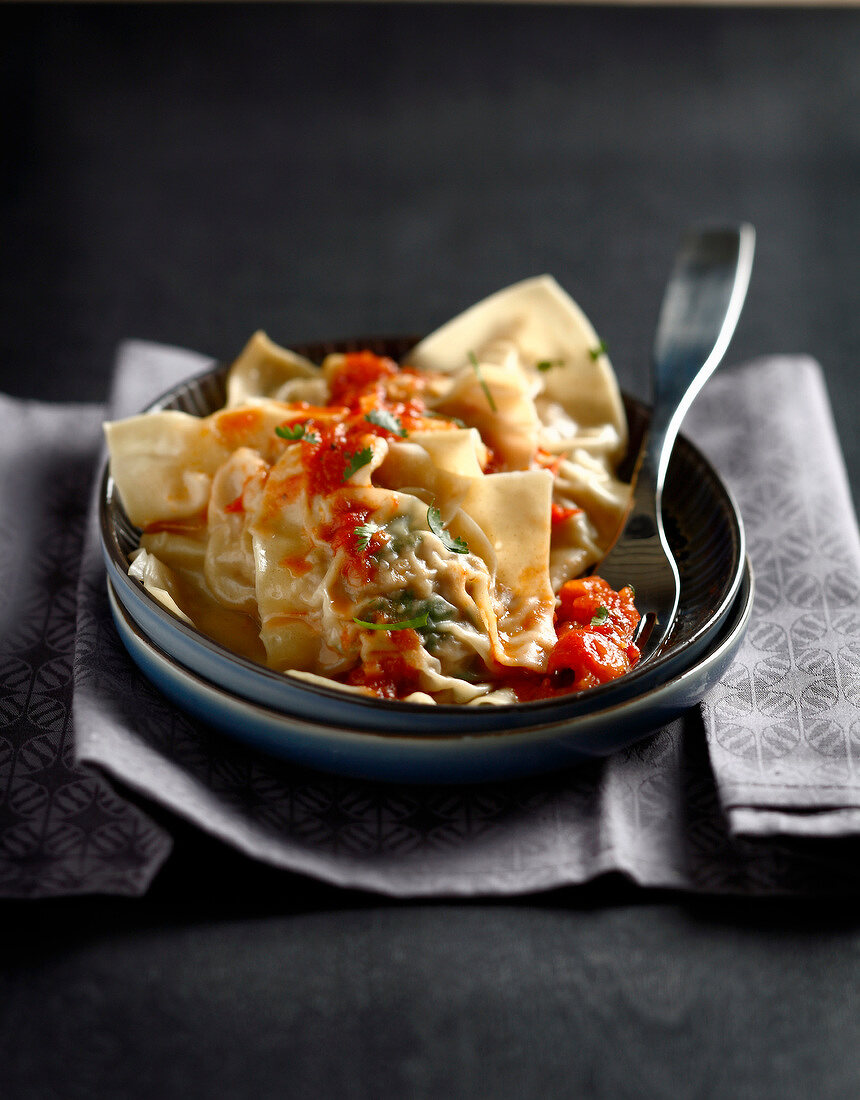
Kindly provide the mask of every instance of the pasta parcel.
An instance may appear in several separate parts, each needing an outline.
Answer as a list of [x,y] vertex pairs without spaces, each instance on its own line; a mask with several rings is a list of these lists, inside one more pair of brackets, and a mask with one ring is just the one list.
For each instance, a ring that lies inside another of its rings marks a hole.
[[129,518],[142,532],[128,570],[164,607],[233,651],[279,671],[354,692],[429,704],[503,704],[581,690],[623,674],[639,659],[633,638],[638,619],[630,587],[617,592],[587,572],[602,556],[622,524],[630,489],[615,474],[627,446],[627,427],[618,387],[603,345],[578,307],[550,277],[539,277],[500,291],[428,336],[399,363],[368,351],[330,355],[318,366],[255,333],[229,372],[226,407],[202,419],[175,410],[150,413],[106,425],[112,476]]

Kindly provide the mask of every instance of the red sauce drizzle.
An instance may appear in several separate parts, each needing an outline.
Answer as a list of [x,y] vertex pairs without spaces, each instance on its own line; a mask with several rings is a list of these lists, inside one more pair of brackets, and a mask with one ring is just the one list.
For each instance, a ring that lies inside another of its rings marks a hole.
[[552,525],[556,525],[562,523],[572,516],[581,513],[583,509],[576,507],[572,507],[564,508],[554,502],[551,505],[551,521]]
[[[386,651],[375,655],[373,666],[358,666],[347,673],[342,682],[355,686],[365,687],[375,695],[388,699],[401,699],[420,689],[420,672],[407,662],[401,654]],[[418,642],[418,637],[415,631],[405,630],[397,633],[411,636],[404,639],[405,648],[413,648]]]
[[287,556],[279,564],[294,576],[304,576],[312,567],[310,562],[305,558]]
[[262,412],[258,409],[237,409],[223,412],[219,414],[215,421],[217,433],[222,443],[231,449],[241,446],[248,436],[259,428],[262,422]]
[[[313,433],[318,442],[301,441],[302,461],[307,477],[307,490],[310,495],[327,495],[343,487],[348,460],[346,453],[348,446],[348,424],[322,422],[310,420],[307,424],[307,431]],[[362,450],[361,444],[358,440],[352,450]]]
[[[404,400],[393,399],[388,392],[390,380],[411,372],[407,368],[399,369],[393,360],[364,351],[347,354],[330,379],[331,403],[325,409],[315,410],[309,407],[307,420],[292,419],[284,424],[293,428],[302,423],[309,438],[301,438],[302,460],[310,495],[329,495],[344,486],[351,457],[369,445],[373,436],[389,439],[405,438],[412,429],[426,428],[429,422],[425,419],[426,404],[421,397],[413,395]],[[402,432],[368,421],[367,416],[375,411],[388,413],[400,422]],[[342,410],[337,419],[328,414],[330,409]]]
[[380,382],[398,373],[398,366],[395,361],[387,357],[379,356],[366,350],[346,354],[343,361],[332,378],[330,388],[331,396],[330,403],[342,405],[353,408],[361,397],[371,390],[376,390],[381,398],[385,394]]
[[346,569],[347,579],[354,584],[365,584],[372,578],[376,566],[374,555],[386,544],[386,537],[383,532],[374,532],[370,537],[364,550],[360,549],[360,538],[356,529],[365,524],[371,515],[371,510],[342,496],[334,502],[333,516],[331,522],[320,527],[320,535],[335,551],[343,549],[346,559]]

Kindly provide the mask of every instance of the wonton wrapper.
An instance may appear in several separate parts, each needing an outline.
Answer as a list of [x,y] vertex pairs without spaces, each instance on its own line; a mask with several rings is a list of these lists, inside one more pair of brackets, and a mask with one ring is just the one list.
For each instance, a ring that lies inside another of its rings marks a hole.
[[309,360],[275,344],[263,331],[256,331],[231,368],[228,379],[226,408],[242,405],[257,397],[277,398],[279,389],[296,379],[315,381],[319,379],[319,369]]
[[470,350],[481,360],[484,349],[503,340],[518,347],[522,361],[534,368],[538,362],[560,360],[564,364],[540,373],[544,399],[559,404],[576,424],[585,430],[602,429],[609,424],[614,434],[608,456],[617,462],[623,456],[627,443],[627,425],[620,393],[607,356],[598,352],[600,341],[588,319],[552,277],[544,275],[521,282],[494,294],[465,311],[419,343],[405,359],[418,369],[448,372],[460,369],[467,361]]

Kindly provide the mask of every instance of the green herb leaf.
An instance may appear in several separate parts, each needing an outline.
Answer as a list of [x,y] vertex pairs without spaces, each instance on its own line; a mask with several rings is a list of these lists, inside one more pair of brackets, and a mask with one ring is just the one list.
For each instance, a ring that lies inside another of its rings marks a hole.
[[402,438],[408,437],[408,433],[403,427],[401,420],[395,415],[388,411],[383,409],[374,409],[365,415],[365,420],[370,423],[380,427]]
[[562,358],[557,358],[555,359],[548,359],[539,361],[535,365],[537,370],[541,372],[546,372],[556,366],[563,366],[565,362]]
[[488,403],[493,413],[497,413],[497,407],[488,386],[481,373],[480,365],[474,352],[469,350],[468,357],[470,362],[482,388],[487,398]]
[[469,547],[466,541],[460,537],[454,538],[444,527],[439,509],[434,504],[428,508],[427,517],[429,528],[442,542],[446,549],[453,552],[463,554],[469,553]]
[[597,609],[589,625],[594,626],[605,624],[609,617],[608,609],[602,605],[597,608]]
[[365,524],[356,527],[355,531],[357,538],[357,545],[360,552],[365,552],[368,548],[371,537],[376,533],[385,530],[380,526],[370,519]]
[[607,352],[607,346],[603,340],[600,340],[598,346],[595,348],[589,349],[589,355],[593,361],[597,361],[601,355],[605,355]]
[[356,453],[346,452],[345,455],[347,462],[343,475],[343,481],[347,481],[357,470],[371,462],[373,455],[371,447],[366,447]]
[[319,443],[320,439],[315,433],[307,431],[307,424],[296,424],[289,427],[275,426],[275,434],[283,439],[291,441],[304,440],[311,443]]
[[446,624],[457,620],[459,616],[456,608],[437,594],[424,598],[418,598],[408,588],[374,600],[364,608],[367,619],[358,620],[363,623],[373,619],[370,629],[387,629],[396,628],[401,629],[410,626],[420,634],[423,647],[431,654],[442,644],[447,632]]
[[366,629],[391,631],[395,630],[412,629],[419,629],[427,625],[429,611],[425,610],[422,614],[415,618],[406,620],[402,620],[394,623],[374,623],[360,619],[357,617],[353,616],[353,622]]

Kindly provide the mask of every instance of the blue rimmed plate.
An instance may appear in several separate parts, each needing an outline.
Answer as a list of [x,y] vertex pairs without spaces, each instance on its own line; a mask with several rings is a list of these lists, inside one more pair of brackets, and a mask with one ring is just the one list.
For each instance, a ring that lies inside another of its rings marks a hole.
[[184,667],[154,644],[140,629],[108,582],[109,600],[116,627],[129,654],[147,678],[179,707],[243,743],[303,766],[363,779],[417,783],[462,783],[495,781],[556,770],[620,750],[697,704],[723,676],[743,640],[753,604],[754,580],[747,560],[742,573],[742,583],[723,626],[707,652],[665,681],[622,701],[610,701],[574,718],[557,718],[513,730],[506,726],[478,733],[453,732],[445,722],[438,722],[433,733],[357,729],[342,724],[313,721],[256,704],[238,697]]

